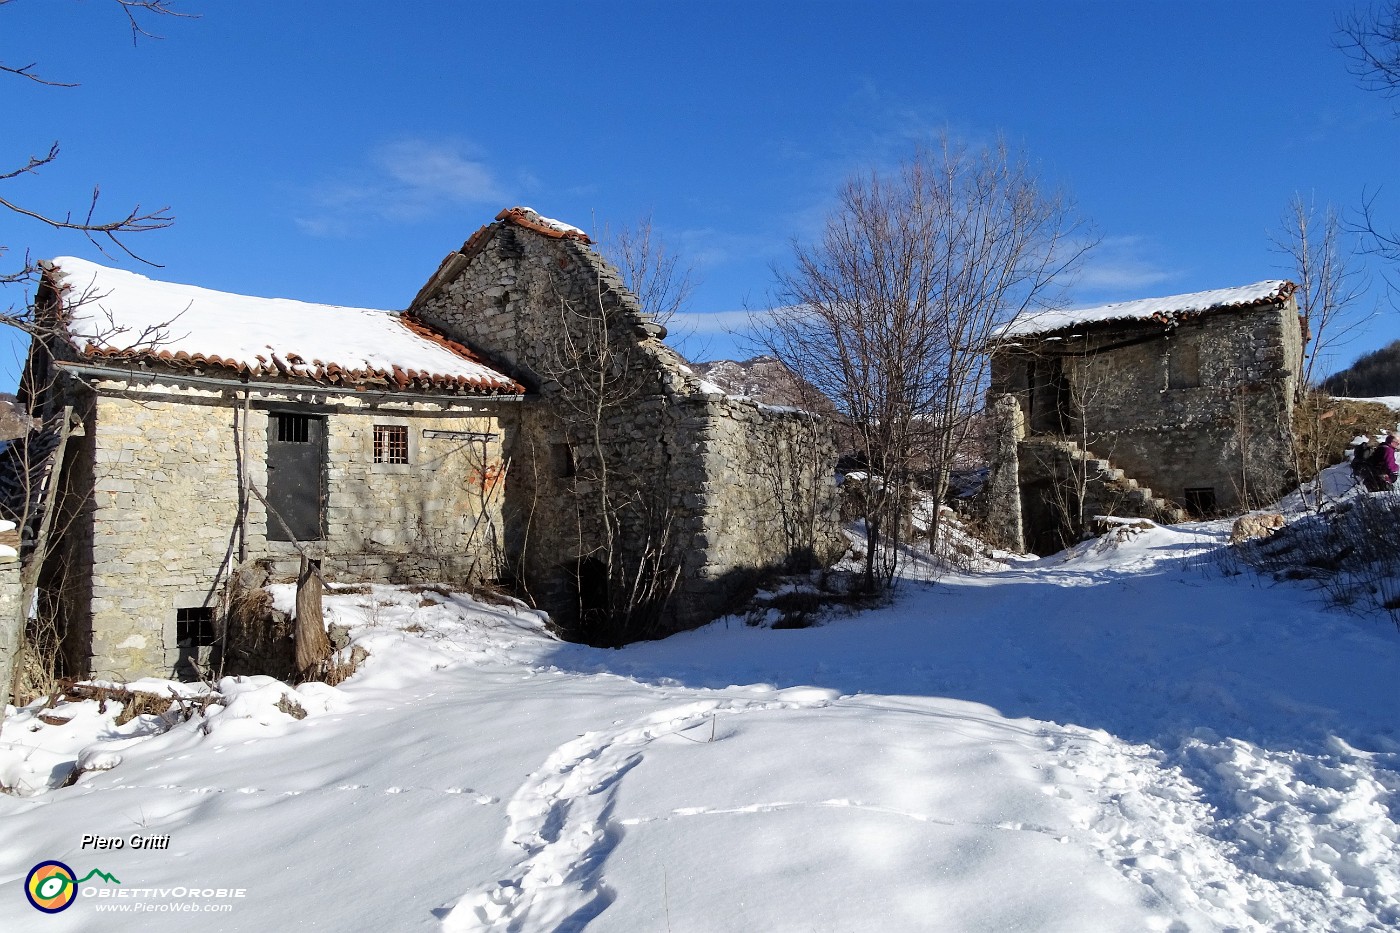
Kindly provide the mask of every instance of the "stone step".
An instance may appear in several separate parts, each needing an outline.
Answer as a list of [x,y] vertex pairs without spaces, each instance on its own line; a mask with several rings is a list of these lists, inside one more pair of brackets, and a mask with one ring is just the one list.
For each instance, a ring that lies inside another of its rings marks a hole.
[[1187,518],[1185,512],[1171,504],[1122,470],[1114,466],[1110,459],[1098,456],[1092,450],[1081,447],[1072,440],[1055,439],[1043,442],[1061,452],[1071,461],[1070,466],[1083,479],[1096,484],[1111,484],[1115,487],[1110,499],[1116,496],[1121,503],[1124,511],[1165,523],[1179,522]]
[[1149,507],[1155,502],[1150,489],[1140,487],[1129,490],[1125,498],[1139,508]]

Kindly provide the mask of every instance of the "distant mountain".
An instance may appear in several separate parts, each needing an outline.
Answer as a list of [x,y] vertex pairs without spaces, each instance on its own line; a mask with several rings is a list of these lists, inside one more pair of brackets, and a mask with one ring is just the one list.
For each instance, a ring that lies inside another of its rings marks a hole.
[[742,361],[724,360],[689,364],[701,378],[716,385],[728,394],[748,397],[764,404],[802,408],[823,413],[832,412],[834,408],[830,401],[815,388],[796,375],[779,360],[771,356],[764,355]]
[[1349,367],[1326,378],[1321,384],[1321,388],[1330,395],[1343,397],[1368,398],[1387,396],[1400,396],[1400,339],[1378,350],[1361,357]]
[[38,425],[23,411],[14,395],[10,393],[0,393],[0,441],[6,441],[23,436]]

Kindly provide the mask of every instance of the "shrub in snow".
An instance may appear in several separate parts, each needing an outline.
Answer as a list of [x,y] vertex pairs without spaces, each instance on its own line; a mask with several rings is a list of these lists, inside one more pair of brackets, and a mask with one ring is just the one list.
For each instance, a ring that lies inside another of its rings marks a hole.
[[1400,493],[1362,494],[1338,503],[1330,510],[1301,517],[1268,537],[1243,541],[1225,559],[1236,559],[1277,579],[1311,580],[1323,589],[1332,604],[1357,610],[1385,610],[1400,628]]

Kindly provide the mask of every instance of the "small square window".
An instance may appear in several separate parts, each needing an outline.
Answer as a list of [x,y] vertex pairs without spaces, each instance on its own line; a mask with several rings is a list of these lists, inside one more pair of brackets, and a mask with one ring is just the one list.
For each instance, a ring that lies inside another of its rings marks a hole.
[[280,413],[275,415],[277,422],[277,438],[278,442],[295,443],[309,443],[310,437],[309,427],[310,423],[310,416]]
[[1184,489],[1184,503],[1188,512],[1197,517],[1203,517],[1213,514],[1216,510],[1216,496],[1214,487],[1193,487]]
[[373,459],[375,463],[409,464],[408,430],[407,426],[383,425],[375,425]]
[[177,634],[177,646],[182,647],[198,647],[211,645],[215,642],[213,607],[193,607],[176,609]]

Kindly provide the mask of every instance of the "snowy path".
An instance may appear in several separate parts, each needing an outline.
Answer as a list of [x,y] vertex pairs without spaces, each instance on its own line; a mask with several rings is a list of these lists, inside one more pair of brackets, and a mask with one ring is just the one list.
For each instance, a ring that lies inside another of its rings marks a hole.
[[686,732],[725,717],[761,710],[815,708],[827,705],[836,695],[833,691],[798,689],[786,690],[770,701],[702,701],[660,710],[624,727],[585,735],[560,747],[514,796],[507,810],[510,821],[509,840],[528,854],[512,870],[508,880],[497,882],[455,907],[443,926],[449,931],[580,928],[609,905],[614,895],[600,879],[604,861],[619,836],[611,820],[618,783],[641,761],[644,750],[654,741]]
[[[20,891],[29,868],[45,857],[111,872],[127,887],[195,883],[248,889],[231,913],[197,918],[207,930],[264,930],[312,920],[328,929],[629,933],[760,930],[1093,933],[1375,933],[1400,928],[1400,638],[1390,625],[1324,611],[1304,590],[1180,566],[1206,536],[1163,531],[1060,561],[904,588],[891,606],[797,632],[718,626],[613,652],[551,642],[526,613],[475,606],[436,606],[414,594],[379,593],[362,637],[375,654],[363,673],[339,689],[299,693],[311,715],[298,722],[271,707],[281,688],[248,683],[236,709],[141,741],[84,706],[68,726],[7,725],[0,748],[0,773],[41,782],[86,747],[121,755],[116,767],[42,796],[0,798],[0,929],[31,929],[37,917]],[[70,910],[43,919],[44,930],[184,930],[191,918],[177,913],[103,914],[94,888]],[[83,850],[82,834],[170,833],[169,852]]]

